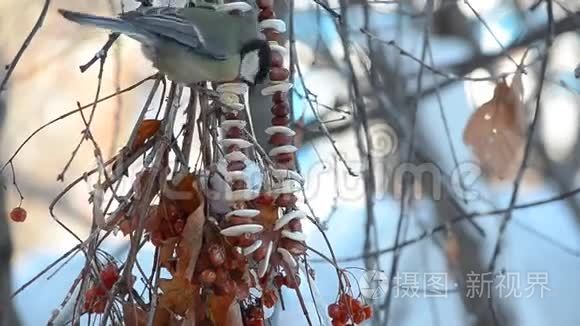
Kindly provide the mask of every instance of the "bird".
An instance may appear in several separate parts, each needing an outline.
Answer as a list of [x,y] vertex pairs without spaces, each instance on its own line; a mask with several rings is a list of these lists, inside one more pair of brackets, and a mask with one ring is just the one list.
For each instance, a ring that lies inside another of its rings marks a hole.
[[270,66],[271,51],[268,43],[261,35],[258,27],[257,12],[253,9],[246,11],[224,11],[209,7],[191,7],[185,8],[163,7],[143,7],[136,10],[123,13],[116,17],[106,17],[60,9],[59,13],[66,19],[79,24],[93,26],[125,35],[141,43],[144,56],[151,61],[154,67],[174,82],[187,85],[205,81],[216,82],[240,81],[253,85],[263,82],[267,77]]

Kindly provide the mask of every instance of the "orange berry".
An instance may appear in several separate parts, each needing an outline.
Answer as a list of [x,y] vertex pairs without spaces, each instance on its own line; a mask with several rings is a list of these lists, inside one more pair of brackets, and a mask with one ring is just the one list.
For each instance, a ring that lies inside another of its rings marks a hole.
[[335,303],[328,305],[328,313],[329,317],[333,319],[337,319],[340,318],[341,313],[341,309],[339,305]]
[[284,278],[284,286],[285,284],[288,288],[295,289],[299,288],[301,281],[300,277],[297,275],[292,276],[290,275],[286,275]]
[[17,208],[13,208],[10,213],[10,218],[15,222],[22,222],[26,220],[27,214],[26,210],[21,207],[15,207]]
[[370,305],[367,305],[363,306],[363,311],[365,315],[366,319],[371,319],[373,315],[373,310],[371,306]]
[[343,322],[337,319],[333,319],[332,322],[332,326],[344,326],[347,325]]
[[111,289],[115,283],[116,283],[119,278],[119,275],[118,270],[115,264],[111,263],[107,265],[106,265],[102,271],[101,269],[100,275],[100,279],[103,285],[106,289]]
[[200,277],[201,282],[207,285],[213,284],[216,280],[217,279],[217,275],[216,272],[210,269],[206,269],[201,272]]
[[251,307],[248,313],[248,315],[250,318],[251,319],[263,319],[264,317],[264,313],[262,309],[258,307]]
[[209,258],[212,265],[216,267],[218,267],[222,265],[225,261],[226,257],[225,256],[225,252],[223,247],[217,244],[212,244],[208,249]]
[[275,275],[273,279],[273,283],[276,288],[281,288],[284,283],[284,277],[281,275]]
[[365,313],[362,311],[360,311],[356,313],[355,312],[352,318],[354,323],[358,324],[363,322],[366,318]]

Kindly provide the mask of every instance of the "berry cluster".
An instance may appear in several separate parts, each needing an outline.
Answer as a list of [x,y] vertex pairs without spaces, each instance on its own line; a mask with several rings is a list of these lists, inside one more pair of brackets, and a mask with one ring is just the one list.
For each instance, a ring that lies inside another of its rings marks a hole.
[[231,246],[222,244],[217,241],[208,242],[203,246],[197,263],[192,282],[199,283],[205,289],[213,291],[217,296],[230,295],[234,295],[239,300],[246,299],[249,295],[249,283],[245,280],[244,275],[248,267],[246,258]]
[[360,301],[345,293],[340,295],[340,297],[337,303],[330,304],[328,307],[328,313],[332,320],[332,326],[345,326],[349,321],[356,324],[359,324],[366,320],[372,318],[372,306],[364,304]]
[[103,268],[99,274],[99,278],[98,283],[95,284],[86,291],[84,295],[84,302],[83,307],[86,312],[93,313],[103,313],[106,307],[108,300],[108,291],[112,289],[112,288],[119,278],[119,272],[117,267],[114,263],[109,263]]

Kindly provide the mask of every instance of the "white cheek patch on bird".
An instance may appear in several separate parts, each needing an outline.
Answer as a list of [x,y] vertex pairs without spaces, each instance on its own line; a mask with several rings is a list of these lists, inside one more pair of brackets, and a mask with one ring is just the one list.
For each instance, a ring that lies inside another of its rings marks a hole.
[[254,83],[257,75],[260,69],[260,61],[259,50],[254,50],[249,52],[242,57],[240,69],[240,76],[245,80]]

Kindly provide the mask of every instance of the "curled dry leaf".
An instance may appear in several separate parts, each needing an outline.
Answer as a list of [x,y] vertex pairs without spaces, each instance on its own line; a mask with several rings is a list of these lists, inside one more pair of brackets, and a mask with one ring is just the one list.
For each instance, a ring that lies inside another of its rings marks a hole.
[[510,88],[505,81],[499,82],[495,89],[493,98],[477,109],[470,118],[464,130],[463,139],[465,144],[471,147],[483,170],[487,175],[503,179],[510,177],[514,175],[521,161],[525,142],[525,115],[523,101],[523,91],[520,72],[513,77],[515,78]]
[[199,188],[199,184],[196,176],[192,174],[188,174],[181,179],[176,186],[169,182],[167,184],[163,192],[164,199],[173,202],[178,209],[182,211],[186,216],[192,214],[198,207],[203,206],[203,196]]
[[173,275],[175,272],[175,263],[174,256],[175,246],[179,241],[179,237],[174,237],[164,241],[159,247],[159,262],[160,266],[165,268]]
[[132,146],[133,151],[141,146],[158,131],[161,125],[161,121],[152,119],[148,120],[147,119],[142,121],[137,130]]
[[159,302],[160,306],[178,315],[183,317],[189,309],[193,307],[194,302],[199,299],[199,287],[193,284],[187,279],[180,277],[175,277],[172,279],[161,279],[159,282],[159,287],[163,292],[159,298]]
[[203,231],[203,226],[205,221],[204,210],[204,206],[200,205],[194,212],[189,215],[182,234],[182,238],[177,247],[176,252],[178,257],[176,271],[176,276],[182,276],[190,280],[191,280],[202,245]]
[[279,207],[275,205],[274,201],[265,200],[263,201],[255,201],[256,207],[260,212],[260,213],[255,219],[262,225],[267,229],[272,229],[279,217]]
[[242,319],[238,303],[234,301],[235,295],[224,295],[220,296],[212,294],[209,299],[209,306],[211,317],[215,326],[242,326]]
[[147,314],[145,311],[134,304],[128,303],[124,303],[122,307],[124,324],[126,326],[146,326],[148,318]]

